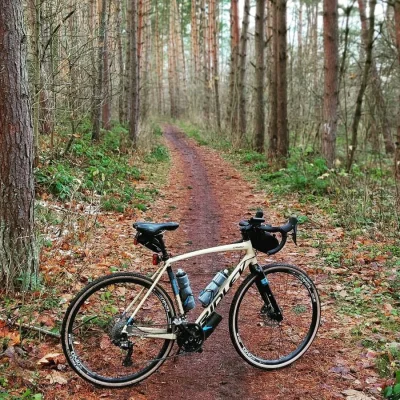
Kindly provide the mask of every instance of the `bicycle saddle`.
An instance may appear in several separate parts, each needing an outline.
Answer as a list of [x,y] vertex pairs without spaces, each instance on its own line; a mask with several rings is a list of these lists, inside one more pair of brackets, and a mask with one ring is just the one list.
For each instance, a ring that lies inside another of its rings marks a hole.
[[175,230],[179,227],[179,223],[174,222],[158,223],[153,223],[137,222],[133,224],[133,227],[139,232],[150,235],[157,235],[161,233],[166,230],[171,231]]

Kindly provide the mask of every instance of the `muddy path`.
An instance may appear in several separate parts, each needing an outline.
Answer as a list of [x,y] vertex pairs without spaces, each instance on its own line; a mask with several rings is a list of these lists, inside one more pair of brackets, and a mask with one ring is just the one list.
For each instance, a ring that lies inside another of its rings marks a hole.
[[[247,364],[236,352],[230,340],[228,326],[229,309],[237,285],[224,298],[217,311],[223,318],[217,329],[205,343],[203,352],[168,359],[157,372],[136,386],[121,390],[108,390],[96,388],[81,379],[68,369],[63,372],[69,385],[48,387],[45,399],[68,399],[167,400],[173,399],[206,400],[240,399],[269,400],[283,399],[316,400],[344,399],[343,390],[348,389],[364,390],[368,374],[364,367],[360,348],[349,342],[347,321],[336,315],[329,299],[330,286],[327,275],[315,270],[313,264],[318,255],[311,242],[301,241],[298,248],[289,242],[283,251],[271,259],[259,253],[258,262],[282,261],[298,265],[307,271],[316,283],[322,297],[322,323],[316,339],[305,355],[294,364],[284,369],[270,372],[257,369]],[[171,154],[171,165],[168,185],[161,190],[160,198],[143,218],[151,218],[154,222],[177,221],[181,226],[175,231],[165,233],[166,245],[173,255],[218,245],[232,243],[240,238],[238,223],[241,219],[248,219],[258,207],[263,209],[268,222],[277,225],[285,222],[285,215],[280,213],[280,201],[272,207],[269,197],[244,180],[238,172],[214,150],[201,146],[189,139],[175,127],[168,125],[164,127],[164,137]],[[237,263],[241,256],[238,252],[224,255],[203,256],[181,262],[175,267],[182,268],[188,273],[195,297],[209,283],[216,272]],[[104,218],[104,232],[115,230],[115,236],[119,241],[118,252],[129,251],[133,244],[131,240],[124,240],[132,235],[132,222],[138,219],[116,221],[116,217],[108,216]],[[189,320],[193,322],[203,309],[197,300],[197,307],[189,313]],[[143,248],[143,253],[151,267],[151,254]],[[164,278],[163,287],[168,288],[168,281]],[[58,344],[51,352],[61,350]],[[95,241],[93,248],[101,245]]]
[[[181,251],[188,251],[215,246],[223,242],[228,244],[227,238],[221,238],[226,232],[223,220],[233,220],[230,210],[224,208],[224,198],[229,194],[222,190],[225,170],[216,163],[210,174],[210,166],[214,161],[210,158],[206,159],[205,154],[182,134],[171,126],[166,126],[165,133],[167,143],[175,163],[172,174],[184,172],[178,185],[185,194],[186,202],[181,205],[183,214],[180,221],[180,239],[187,244]],[[218,310],[224,319],[205,345],[203,353],[181,357],[175,362],[167,362],[163,368],[164,376],[169,376],[171,380],[170,385],[160,388],[151,384],[146,395],[165,400],[172,395],[179,399],[223,399],[234,396],[248,398],[250,389],[241,383],[242,377],[253,372],[250,367],[243,363],[230,342],[227,323],[231,296],[228,296]],[[184,268],[188,274],[196,297],[218,271],[226,267],[226,261],[222,256],[213,254],[186,261],[177,266]],[[196,309],[190,312],[190,320],[194,320],[202,310],[201,304],[197,301]],[[238,229],[232,224],[231,233],[239,236]],[[233,221],[238,220],[234,216]]]
[[[229,309],[233,295],[234,288],[224,299],[217,311],[223,318],[218,328],[206,342],[202,354],[195,353],[188,356],[178,358],[177,362],[168,359],[158,372],[140,385],[136,390],[149,399],[200,399],[204,400],[219,399],[333,399],[344,398],[340,391],[349,387],[349,382],[339,374],[332,374],[329,370],[338,362],[340,342],[330,338],[325,334],[333,327],[331,318],[325,318],[319,337],[303,358],[293,365],[280,371],[266,372],[252,367],[245,363],[236,352],[230,340],[228,328]],[[173,160],[170,183],[166,196],[173,199],[181,227],[175,232],[166,236],[173,253],[180,253],[224,243],[230,243],[240,237],[237,222],[253,213],[256,208],[266,206],[265,194],[257,193],[251,185],[243,180],[237,171],[214,151],[198,145],[174,127],[166,125],[164,133]],[[215,273],[236,262],[239,254],[230,259],[213,255],[185,261],[181,266],[189,275],[195,296],[205,287]],[[272,210],[265,210],[269,219],[276,223],[284,222]],[[197,306],[189,318],[194,320],[201,311],[201,305],[197,301]],[[296,262],[283,254],[282,258],[292,263]]]

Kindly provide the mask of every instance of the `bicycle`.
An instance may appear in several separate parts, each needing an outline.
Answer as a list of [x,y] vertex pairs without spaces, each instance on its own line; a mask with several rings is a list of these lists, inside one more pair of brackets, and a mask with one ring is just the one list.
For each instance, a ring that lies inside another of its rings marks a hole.
[[[275,254],[283,248],[290,233],[296,244],[297,230],[297,219],[293,217],[285,225],[276,227],[264,223],[263,212],[257,212],[256,216],[240,222],[241,242],[196,251],[172,257],[168,253],[163,238],[164,232],[178,229],[179,223],[135,223],[136,234],[135,243],[143,245],[153,251],[153,264],[160,268],[150,277],[130,272],[115,273],[95,280],[80,291],[70,304],[64,317],[61,332],[63,350],[69,364],[78,375],[95,385],[111,388],[119,388],[135,384],[145,379],[155,372],[170,355],[175,341],[178,345],[178,352],[173,356],[202,351],[203,344],[216,328],[222,318],[215,310],[221,301],[248,266],[251,273],[242,281],[235,294],[230,308],[229,323],[230,337],[236,350],[245,361],[254,366],[266,370],[276,369],[288,366],[302,356],[314,340],[320,323],[321,307],[316,287],[308,275],[296,266],[278,263],[259,266],[256,257],[256,250],[270,255]],[[194,322],[188,322],[187,310],[194,305],[190,286],[182,285],[182,277],[175,274],[172,268],[173,263],[200,255],[229,251],[246,251],[245,255],[230,273],[219,273],[224,275],[223,281],[213,280],[208,287],[214,289],[204,292],[210,301],[203,304],[204,310]],[[166,290],[159,284],[164,272],[167,272],[175,300],[175,306]]]

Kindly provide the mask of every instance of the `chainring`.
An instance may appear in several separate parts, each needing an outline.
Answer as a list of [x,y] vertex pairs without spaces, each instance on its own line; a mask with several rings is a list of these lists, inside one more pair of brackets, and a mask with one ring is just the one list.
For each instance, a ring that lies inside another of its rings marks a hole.
[[177,343],[181,350],[185,352],[195,352],[200,350],[205,339],[204,332],[199,324],[193,323],[185,323],[177,326]]

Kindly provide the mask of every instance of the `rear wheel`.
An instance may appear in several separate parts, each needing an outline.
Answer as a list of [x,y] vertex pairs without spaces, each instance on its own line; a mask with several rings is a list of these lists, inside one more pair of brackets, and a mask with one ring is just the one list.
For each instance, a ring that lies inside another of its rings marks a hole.
[[314,339],[319,326],[321,311],[319,298],[315,286],[309,277],[302,271],[294,266],[282,264],[271,264],[263,267],[269,285],[283,316],[283,320],[279,322],[274,318],[273,314],[264,303],[256,285],[257,276],[252,274],[245,279],[236,293],[231,306],[229,324],[231,339],[236,349],[243,359],[252,365],[264,369],[275,369],[284,367],[292,363],[304,354]]
[[136,383],[146,378],[159,368],[172,348],[174,340],[150,338],[143,334],[144,328],[158,328],[172,333],[172,321],[175,314],[174,307],[167,293],[159,286],[155,287],[135,317],[132,328],[133,335],[126,336],[122,331],[138,300],[132,310],[125,315],[124,311],[137,295],[143,296],[154,282],[150,279],[139,274],[129,273],[119,273],[97,279],[81,291],[72,302],[67,311],[64,318],[61,333],[63,350],[70,366],[84,379],[94,384],[111,388],[128,386]]

